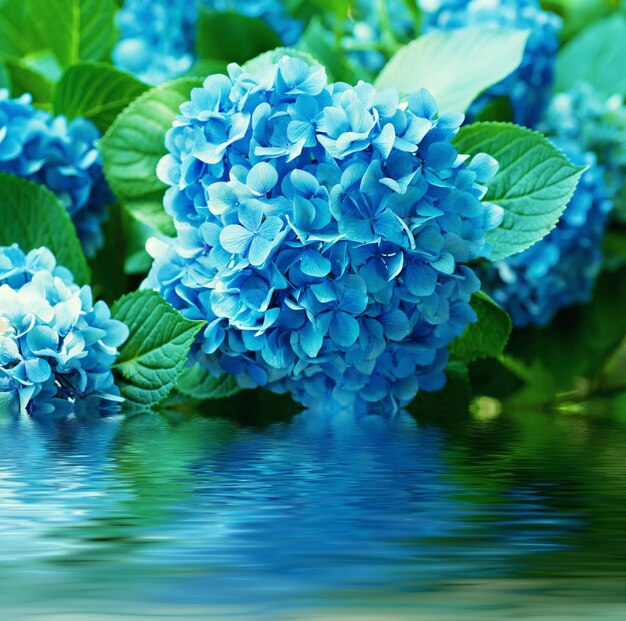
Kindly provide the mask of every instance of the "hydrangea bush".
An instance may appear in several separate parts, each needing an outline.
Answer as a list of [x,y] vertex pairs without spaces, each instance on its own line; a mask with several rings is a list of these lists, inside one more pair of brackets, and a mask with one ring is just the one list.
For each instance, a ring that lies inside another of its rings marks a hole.
[[616,208],[621,206],[626,218],[626,196],[624,195],[626,183],[626,109],[623,98],[618,94],[607,98],[595,90],[591,84],[580,81],[566,92],[556,94],[553,98],[539,129],[550,133],[560,140],[577,143],[581,149],[594,152],[604,170],[604,175],[610,196],[616,198]]
[[79,287],[68,270],[57,265],[54,255],[44,247],[25,253],[16,245],[0,247],[0,392],[10,393],[18,399],[22,408],[36,414],[62,413],[68,411],[78,402],[89,402],[90,408],[103,401],[113,403],[121,401],[120,393],[114,382],[111,367],[118,353],[118,348],[128,336],[128,328],[122,323],[111,318],[110,310],[103,301],[93,303],[91,288],[87,286]]
[[473,26],[489,26],[529,30],[529,37],[520,67],[501,82],[491,87],[472,107],[472,112],[477,113],[489,101],[498,97],[506,97],[510,101],[515,123],[531,126],[537,123],[550,99],[554,80],[554,63],[558,47],[558,33],[561,27],[561,19],[550,12],[542,10],[538,0],[422,0],[424,15],[424,31],[451,30]]
[[48,112],[34,108],[31,104],[31,96],[26,94],[12,100],[7,90],[0,89],[0,171],[18,176],[47,186],[61,201],[72,218],[85,253],[89,256],[94,256],[103,243],[102,223],[106,216],[106,207],[113,199],[103,175],[101,158],[96,143],[100,136],[98,130],[90,121],[78,118],[68,122],[64,116],[53,117]]
[[194,51],[195,33],[199,12],[203,8],[220,12],[236,12],[248,17],[261,18],[275,31],[286,45],[293,44],[301,33],[302,25],[288,14],[282,2],[278,0],[193,0],[185,2],[180,0],[155,0],[149,3],[142,0],[126,0],[117,15],[120,37],[113,53],[113,60],[117,66],[133,74],[148,84],[157,84],[181,75],[190,69],[195,59]]
[[150,250],[156,260],[145,286],[156,289],[187,318],[209,321],[192,351],[192,358],[213,372],[233,373],[242,387],[265,386],[276,392],[291,392],[295,399],[309,405],[322,395],[332,395],[338,403],[382,402],[387,408],[408,403],[419,389],[434,390],[443,386],[448,344],[476,317],[468,301],[481,285],[467,262],[489,253],[484,234],[500,222],[502,209],[481,201],[498,165],[488,155],[478,155],[470,162],[449,143],[464,119],[460,114],[438,114],[436,104],[426,91],[418,90],[401,109],[395,90],[378,92],[370,85],[327,84],[324,69],[293,58],[285,58],[254,75],[232,64],[227,75],[209,76],[201,89],[194,89],[166,138],[169,154],[159,163],[159,177],[169,185],[164,208],[174,219],[178,236],[167,243],[153,242]]
[[577,143],[554,139],[555,145],[560,146],[572,162],[590,167],[584,173],[572,198],[555,229],[546,237],[527,250],[502,261],[495,262],[479,272],[484,288],[511,316],[515,326],[522,327],[531,324],[543,326],[548,324],[559,310],[570,305],[587,302],[591,299],[596,278],[602,268],[602,252],[601,247],[609,214],[613,205],[603,178],[603,170],[593,153],[583,151]]

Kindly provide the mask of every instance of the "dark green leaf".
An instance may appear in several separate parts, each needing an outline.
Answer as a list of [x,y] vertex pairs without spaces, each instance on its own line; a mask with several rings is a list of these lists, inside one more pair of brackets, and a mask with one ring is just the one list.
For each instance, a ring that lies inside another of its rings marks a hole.
[[498,228],[488,233],[487,238],[494,249],[489,259],[498,260],[523,251],[544,237],[553,229],[572,196],[584,168],[574,165],[541,134],[522,127],[506,123],[475,123],[462,128],[453,141],[459,152],[472,155],[483,152],[493,156],[499,163],[499,171],[489,187],[485,200],[495,203],[504,209],[504,220]]
[[131,332],[129,338],[120,350],[120,354],[113,368],[118,384],[123,395],[129,402],[146,407],[154,406],[166,397],[175,384],[186,365],[190,347],[204,322],[187,320],[154,291],[143,290],[126,295],[113,305],[112,316],[126,324]]
[[34,104],[47,107],[51,103],[53,86],[51,82],[41,74],[31,69],[20,60],[9,58],[5,58],[5,64],[11,79],[11,93],[14,98],[27,92],[32,95]]
[[452,357],[467,363],[482,358],[497,357],[503,354],[511,333],[512,325],[509,315],[495,302],[483,292],[479,292],[472,297],[471,305],[478,317],[478,321],[468,325],[462,336],[454,339],[450,345],[449,350]]
[[195,364],[184,371],[176,386],[176,390],[184,395],[197,400],[215,399],[229,397],[237,393],[241,390],[233,376],[224,374],[217,377],[213,376],[197,364]]
[[224,59],[230,62],[236,62],[240,64],[258,55],[263,52],[280,46],[281,42],[277,34],[262,20],[249,17],[233,12],[217,12],[205,10],[201,10],[197,27],[196,42],[196,48],[198,59]]
[[57,197],[45,187],[11,175],[0,173],[0,241],[0,245],[10,245],[17,242],[24,251],[44,246],[49,248],[56,256],[58,264],[66,267],[71,270],[77,283],[82,285],[89,281],[89,270],[73,225],[69,215]]
[[166,187],[157,177],[156,170],[158,162],[167,152],[164,142],[165,136],[178,112],[179,106],[188,99],[192,88],[201,85],[202,80],[198,78],[181,78],[149,90],[134,101],[118,116],[101,141],[101,147],[105,174],[112,189],[120,201],[132,214],[135,218],[168,234],[174,234],[173,222],[163,209],[163,197]]
[[67,67],[81,60],[99,60],[105,58],[111,50],[116,38],[115,20],[116,6],[114,0],[28,0],[31,17],[42,40],[54,53],[62,67]]
[[11,91],[11,78],[7,67],[5,63],[0,59],[0,89],[6,89]]
[[219,74],[225,74],[227,69],[227,63],[225,60],[217,59],[198,59],[184,75],[187,77],[196,77],[205,78],[210,75]]
[[521,61],[529,31],[473,27],[452,31],[440,31],[424,35],[400,49],[383,68],[375,82],[378,89],[394,87],[405,97],[420,87],[427,88],[437,102],[440,112],[464,112],[479,94],[508,75],[518,67]]
[[106,131],[120,112],[132,101],[148,89],[146,85],[127,73],[120,71],[105,63],[83,62],[68,68],[57,85],[54,98],[54,114],[65,114],[70,119],[81,117],[89,119],[94,122],[100,131]]

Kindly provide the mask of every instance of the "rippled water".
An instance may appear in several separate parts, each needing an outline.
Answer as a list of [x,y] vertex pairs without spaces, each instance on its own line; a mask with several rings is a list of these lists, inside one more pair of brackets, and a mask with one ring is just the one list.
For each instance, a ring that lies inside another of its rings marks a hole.
[[[229,417],[208,413],[145,414],[98,421],[70,421],[46,424],[5,416],[0,421],[0,614],[3,619],[335,619],[551,619],[626,620],[626,415],[613,405],[589,415],[509,411],[486,420],[468,415],[441,419],[405,413],[391,420],[305,412],[291,416],[282,412],[283,401],[245,399],[228,403]],[[243,420],[265,420],[253,427]]]

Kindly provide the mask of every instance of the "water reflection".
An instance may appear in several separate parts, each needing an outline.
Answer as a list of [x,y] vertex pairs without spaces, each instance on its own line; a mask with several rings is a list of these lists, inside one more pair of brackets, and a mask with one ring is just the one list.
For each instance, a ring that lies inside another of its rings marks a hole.
[[[434,420],[404,412],[392,419],[303,412],[292,417],[280,410],[284,402],[263,399],[268,424],[249,428],[239,417],[188,413],[147,414],[92,421],[68,421],[45,425],[26,418],[5,417],[0,430],[0,587],[3,605],[15,615],[27,611],[63,614],[98,611],[115,613],[176,611],[172,618],[211,614],[259,618],[328,618],[352,612],[417,617],[417,606],[429,620],[474,612],[481,618],[501,618],[513,603],[524,609],[547,597],[552,605],[571,606],[577,591],[580,599],[568,618],[580,618],[586,603],[601,601],[607,610],[594,608],[594,620],[620,613],[624,575],[625,430],[614,415],[591,417],[509,412],[487,422],[473,419]],[[228,405],[235,413],[256,406],[249,396]]]

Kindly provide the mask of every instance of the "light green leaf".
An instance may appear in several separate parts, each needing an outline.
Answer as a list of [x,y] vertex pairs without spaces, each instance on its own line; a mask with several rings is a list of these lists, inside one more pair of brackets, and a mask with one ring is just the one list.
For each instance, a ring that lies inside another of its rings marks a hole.
[[487,238],[493,249],[490,259],[495,261],[523,251],[544,237],[554,228],[573,194],[579,179],[585,168],[573,164],[541,134],[516,125],[505,123],[475,123],[462,128],[453,142],[460,153],[473,155],[483,152],[489,154],[499,162],[499,171],[489,187],[485,200],[504,208],[504,218],[501,225],[487,234]]
[[201,10],[196,33],[196,47],[197,57],[201,59],[223,59],[241,64],[265,51],[278,47],[281,43],[279,36],[262,20],[245,16],[241,14],[232,12],[220,12]]
[[110,51],[116,39],[115,19],[116,7],[114,0],[28,0],[31,17],[42,40],[53,52],[63,68],[82,60],[99,60],[105,58]]
[[377,88],[395,87],[405,98],[420,87],[426,88],[433,96],[437,102],[440,112],[464,112],[480,93],[505,78],[520,65],[529,31],[472,27],[455,31],[435,32],[424,35],[400,49],[382,70],[375,82]]
[[46,246],[55,254],[58,264],[66,267],[71,270],[77,283],[82,285],[89,282],[89,270],[73,225],[69,215],[57,197],[45,187],[12,175],[0,173],[0,242],[3,247],[17,242],[24,251]]
[[189,99],[191,89],[202,84],[201,78],[181,78],[151,89],[132,102],[116,119],[101,141],[101,146],[105,175],[113,191],[123,205],[138,220],[159,229],[167,235],[175,232],[172,220],[163,209],[163,197],[166,187],[157,177],[156,170],[158,162],[167,152],[164,142],[166,132],[171,126],[181,104]]
[[481,358],[498,357],[502,355],[509,339],[512,328],[512,323],[508,314],[484,292],[478,292],[472,297],[471,305],[478,317],[478,321],[467,326],[462,336],[453,340],[449,347],[450,354],[453,358],[468,363]]
[[94,122],[100,131],[106,131],[120,112],[130,103],[149,88],[144,84],[129,74],[118,70],[107,63],[83,62],[72,66],[63,74],[56,88],[54,99],[54,114],[65,114],[70,119],[81,117],[89,119]]
[[284,47],[280,47],[275,49],[265,52],[255,57],[244,63],[243,67],[247,72],[255,73],[270,65],[277,63],[286,56],[304,61],[311,67],[322,67],[321,63],[309,53],[299,49]]
[[129,338],[120,350],[120,354],[113,369],[117,379],[117,383],[124,397],[133,404],[148,407],[156,405],[166,397],[175,384],[186,365],[190,347],[204,322],[187,320],[154,291],[143,290],[134,292],[124,296],[112,306],[112,316],[126,324],[131,332]]
[[615,14],[614,16],[591,25],[567,44],[558,55],[556,66],[556,89],[566,90],[578,81],[586,81],[592,84],[596,90],[608,97],[615,94],[626,95],[626,72],[625,68],[626,56],[626,15]]
[[237,393],[241,390],[233,376],[225,374],[218,377],[213,376],[204,369],[199,364],[196,364],[186,369],[176,385],[176,390],[184,395],[197,400],[217,399],[229,397]]

